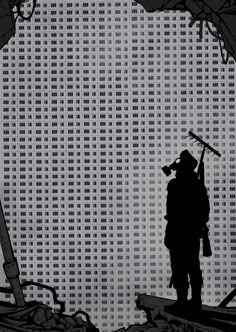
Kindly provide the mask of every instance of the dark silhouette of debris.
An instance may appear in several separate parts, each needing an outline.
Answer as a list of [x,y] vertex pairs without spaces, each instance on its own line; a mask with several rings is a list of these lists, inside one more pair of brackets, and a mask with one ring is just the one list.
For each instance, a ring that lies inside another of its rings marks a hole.
[[7,43],[12,36],[14,36],[16,30],[15,26],[17,18],[19,17],[24,20],[31,20],[29,19],[33,16],[36,6],[37,0],[32,0],[31,3],[32,5],[31,9],[31,13],[27,16],[26,17],[23,10],[24,4],[24,2],[28,2],[29,1],[19,0],[1,0],[0,3],[0,49]]
[[10,7],[10,1],[8,0],[1,0],[0,9],[0,49],[2,48],[15,33],[14,15]]
[[80,317],[70,316],[63,314],[54,313],[51,307],[37,302],[32,302],[26,303],[24,307],[18,307],[15,305],[3,302],[0,302],[0,330],[28,332],[39,331],[51,330],[56,331],[70,331],[93,332],[98,332],[99,330],[89,321],[85,321]]
[[[136,0],[136,2],[141,4],[147,12],[151,12],[167,10],[175,10],[188,11],[192,15],[192,19],[189,25],[191,28],[198,20],[200,23],[200,27],[199,36],[202,40],[203,32],[203,23],[205,22],[208,30],[214,38],[218,39],[222,58],[224,63],[227,63],[230,54],[236,60],[236,26],[235,22],[236,16],[236,0],[229,1],[227,0],[201,0],[203,1],[195,0]],[[211,30],[209,23],[212,23],[216,29],[216,31]],[[224,48],[226,51],[226,56],[224,53]]]

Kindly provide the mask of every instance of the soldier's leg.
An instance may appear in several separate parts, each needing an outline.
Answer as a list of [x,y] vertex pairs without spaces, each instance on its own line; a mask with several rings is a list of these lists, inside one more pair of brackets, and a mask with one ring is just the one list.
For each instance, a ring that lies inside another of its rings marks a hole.
[[189,249],[188,272],[189,274],[192,293],[192,297],[191,301],[193,306],[197,309],[201,309],[202,304],[201,299],[201,292],[203,281],[201,268],[200,270],[199,250],[200,248],[200,240],[192,241],[192,245]]
[[170,249],[170,256],[172,272],[172,277],[173,285],[176,290],[177,294],[177,302],[181,305],[182,305],[186,304],[187,300],[189,284],[188,281],[188,274],[186,261],[185,259],[183,250],[180,249],[182,248],[173,248],[175,249]]

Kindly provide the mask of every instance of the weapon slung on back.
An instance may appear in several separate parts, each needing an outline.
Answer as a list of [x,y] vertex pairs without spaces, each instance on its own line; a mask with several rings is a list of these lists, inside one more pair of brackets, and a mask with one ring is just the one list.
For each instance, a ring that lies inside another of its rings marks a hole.
[[[189,131],[189,136],[202,146],[203,146],[203,151],[202,151],[199,163],[197,175],[202,184],[205,185],[204,165],[204,158],[206,150],[207,150],[211,152],[219,157],[221,156],[221,154],[195,134],[191,131]],[[208,227],[205,225],[203,232],[203,256],[208,257],[210,257],[212,254],[209,237],[208,235],[209,231]]]

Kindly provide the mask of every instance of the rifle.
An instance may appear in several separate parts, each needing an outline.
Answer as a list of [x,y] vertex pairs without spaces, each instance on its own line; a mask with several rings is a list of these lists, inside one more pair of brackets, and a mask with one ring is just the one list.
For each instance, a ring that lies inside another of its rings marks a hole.
[[[199,144],[203,146],[203,148],[200,159],[197,174],[197,176],[200,182],[205,186],[205,182],[204,163],[204,157],[206,149],[207,149],[218,156],[220,158],[221,154],[204,141],[196,135],[193,132],[189,131],[189,134],[191,138],[195,139],[198,143]],[[208,257],[210,257],[212,254],[210,242],[208,232],[209,234],[209,229],[205,223],[203,230],[203,256]]]

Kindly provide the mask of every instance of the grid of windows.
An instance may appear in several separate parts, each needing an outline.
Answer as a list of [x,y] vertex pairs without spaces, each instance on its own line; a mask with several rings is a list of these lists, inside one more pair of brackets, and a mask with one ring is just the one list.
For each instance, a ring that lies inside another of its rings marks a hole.
[[[222,66],[217,42],[206,33],[203,41],[198,40],[196,31],[188,28],[189,16],[182,13],[148,14],[133,1],[49,1],[43,0],[38,3],[34,17],[29,23],[19,22],[17,36],[1,51],[1,122],[3,166],[4,178],[2,184],[4,209],[14,248],[20,264],[21,278],[46,283],[55,287],[71,313],[80,307],[91,314],[92,321],[106,331],[144,320],[143,315],[135,310],[135,298],[140,293],[170,297],[175,294],[169,289],[170,269],[168,253],[163,244],[166,185],[168,181],[161,172],[162,166],[173,161],[184,147],[189,149],[198,157],[201,150],[185,138],[189,129],[201,135],[223,154],[221,158],[206,156],[206,181],[211,202],[211,229],[213,258],[201,260],[204,272],[204,301],[209,304],[219,303],[235,284],[234,269],[236,248],[235,244],[235,87],[234,62]],[[37,298],[52,305],[49,293],[32,288],[25,292],[28,299]]]

